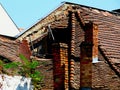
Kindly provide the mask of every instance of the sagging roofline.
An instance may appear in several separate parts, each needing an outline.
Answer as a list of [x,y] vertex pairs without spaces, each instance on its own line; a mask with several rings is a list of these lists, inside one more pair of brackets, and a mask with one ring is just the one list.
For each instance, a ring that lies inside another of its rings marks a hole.
[[43,20],[51,14],[56,10],[65,4],[69,4],[76,5],[83,7],[94,9],[100,10],[101,11],[108,12],[115,15],[120,15],[120,13],[118,13],[111,11],[101,9],[93,7],[80,4],[69,2],[63,1],[63,3],[62,1],[60,5],[57,6],[59,7],[56,8],[46,15],[44,15],[46,16],[40,19],[40,20],[36,22],[25,30],[24,30],[14,37],[17,38],[18,38],[28,31],[30,29],[35,26],[41,21]]
[[46,15],[44,15],[46,16],[42,18],[29,27],[25,30],[24,30],[20,33],[17,35],[16,34],[16,38],[19,38],[21,36],[30,29],[35,26],[41,21],[45,19],[47,17],[52,13],[63,5],[64,5],[63,1],[61,4],[56,7],[58,8],[56,8]]

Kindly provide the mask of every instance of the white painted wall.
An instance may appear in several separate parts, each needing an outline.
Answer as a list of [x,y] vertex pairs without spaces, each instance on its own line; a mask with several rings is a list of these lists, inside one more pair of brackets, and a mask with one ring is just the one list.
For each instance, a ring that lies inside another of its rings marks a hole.
[[15,36],[19,33],[19,31],[15,24],[14,23],[6,12],[1,5],[0,3],[0,34],[3,35],[14,37]]
[[1,73],[0,78],[0,90],[33,90],[33,88],[31,84],[31,79],[29,78],[25,78],[21,76],[14,76],[2,75]]

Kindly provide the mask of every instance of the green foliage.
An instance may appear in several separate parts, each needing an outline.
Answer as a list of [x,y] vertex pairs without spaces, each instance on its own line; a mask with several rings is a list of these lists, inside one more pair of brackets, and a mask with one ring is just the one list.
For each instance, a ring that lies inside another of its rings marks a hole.
[[22,64],[27,66],[31,63],[33,63],[29,61],[31,60],[29,60],[22,54],[19,55],[20,59],[24,62]]
[[33,60],[28,60],[23,54],[19,54],[21,55],[19,56],[22,61],[21,62],[17,62],[3,63],[4,62],[0,61],[0,66],[2,66],[3,70],[8,73],[9,73],[9,71],[7,72],[8,69],[10,69],[15,72],[12,72],[12,74],[16,74],[16,71],[18,75],[19,74],[23,76],[32,78],[33,86],[34,84],[35,88],[37,87],[38,88],[42,87],[39,85],[39,87],[38,87],[38,83],[41,83],[44,77],[43,76],[37,68],[40,64],[38,61],[31,59]]
[[0,59],[0,75],[3,71],[3,63]]
[[11,62],[7,64],[3,64],[5,69],[13,68],[17,68],[19,64],[15,62]]
[[2,60],[0,60],[0,61],[0,65],[2,68],[3,64]]

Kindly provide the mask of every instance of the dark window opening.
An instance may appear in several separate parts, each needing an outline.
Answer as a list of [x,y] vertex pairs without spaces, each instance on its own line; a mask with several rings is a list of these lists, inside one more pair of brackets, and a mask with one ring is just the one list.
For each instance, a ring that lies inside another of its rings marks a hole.
[[[34,50],[33,55],[34,55],[38,57],[45,58],[52,58],[52,44],[55,43],[68,43],[70,35],[68,32],[68,29],[52,29],[52,31],[53,35],[55,39],[54,41],[52,37],[49,33],[48,36],[44,37],[43,39],[38,42],[33,44],[34,49],[33,52]],[[31,48],[32,50],[32,47]]]

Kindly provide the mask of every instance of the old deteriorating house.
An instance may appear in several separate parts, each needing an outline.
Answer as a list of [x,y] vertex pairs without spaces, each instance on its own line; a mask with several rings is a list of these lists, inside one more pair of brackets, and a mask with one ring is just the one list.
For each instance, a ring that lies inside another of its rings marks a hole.
[[[27,40],[30,46],[33,55],[46,58],[52,58],[51,55],[53,56],[53,63],[54,89],[57,90],[79,89],[79,88],[84,89],[82,90],[92,88],[96,90],[119,90],[120,88],[120,54],[119,50],[120,46],[120,40],[119,42],[120,36],[120,30],[119,32],[120,26],[120,17],[119,13],[110,12],[108,11],[86,6],[76,4],[67,2],[65,2],[56,9],[48,15],[39,21],[28,29],[22,32],[16,36],[16,41],[18,41]],[[50,75],[46,77],[46,87],[49,83],[49,89],[53,89],[51,81],[48,77],[52,75],[53,74],[47,74]],[[52,72],[51,68],[48,72]],[[93,61],[94,63],[91,62]]]
[[[79,88],[79,85],[86,83],[84,79],[83,82],[78,79],[80,78],[86,78],[79,75],[81,71],[81,75],[87,73],[87,71],[83,72],[80,68],[79,62],[80,60],[83,66],[80,66],[85,68],[84,63],[86,63],[81,60],[82,56],[80,55],[86,56],[83,54],[79,54],[83,52],[81,52],[80,48],[82,48],[81,44],[83,41],[86,42],[90,42],[93,44],[92,53],[92,58],[94,63],[92,65],[92,88],[113,90],[117,90],[120,89],[120,77],[119,79],[120,73],[120,54],[119,50],[120,46],[120,40],[119,42],[120,36],[120,30],[119,32],[120,24],[120,17],[119,13],[110,12],[108,11],[90,7],[85,6],[67,2],[65,2],[52,12],[48,15],[29,28],[29,29],[20,34],[17,39],[20,40],[26,39],[30,43],[32,52],[37,56],[43,57],[47,57],[55,53],[52,53],[52,43],[61,43],[56,45],[58,45],[58,48],[63,47],[67,47],[68,49],[68,60],[67,64],[69,65],[64,67],[66,68],[68,67],[68,74],[64,74],[69,78],[67,82],[68,82],[68,87],[67,87],[67,83],[65,87],[65,88],[72,87],[77,88]],[[86,69],[88,69],[89,65],[88,66],[86,65]],[[57,48],[55,46],[55,44],[53,46],[53,47]],[[58,53],[58,52],[53,50],[54,52]],[[59,64],[60,62],[55,61]]]

